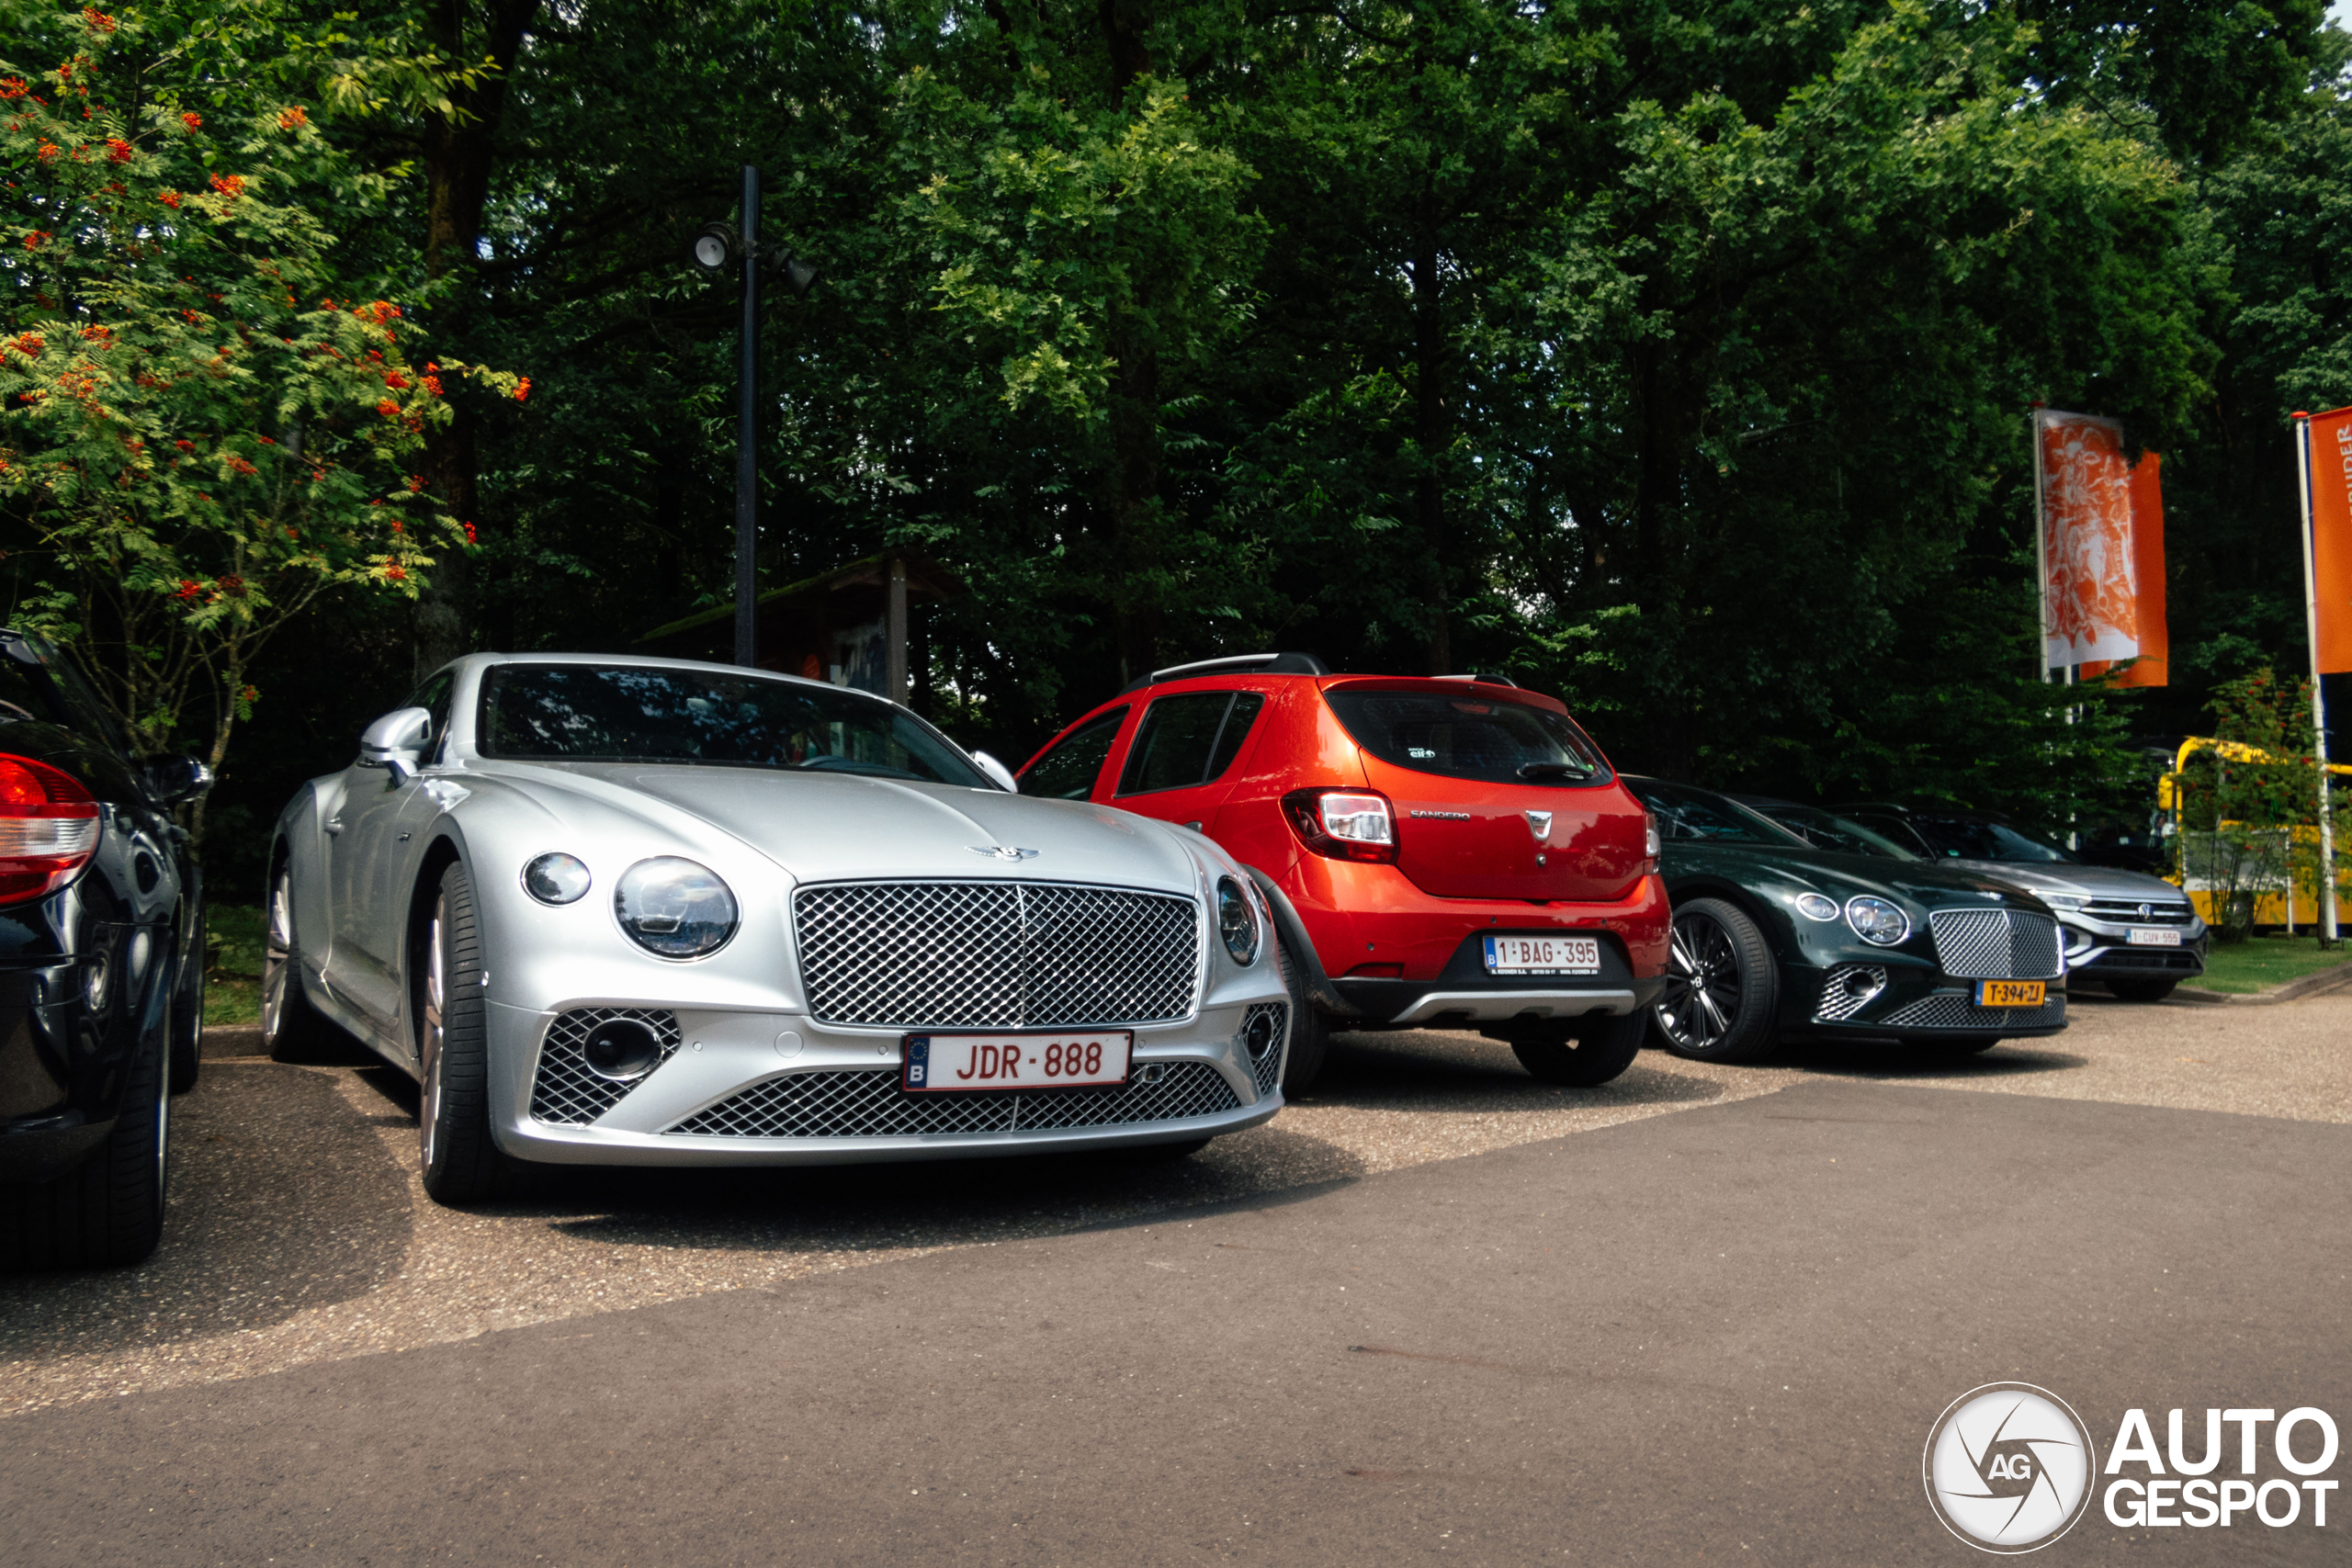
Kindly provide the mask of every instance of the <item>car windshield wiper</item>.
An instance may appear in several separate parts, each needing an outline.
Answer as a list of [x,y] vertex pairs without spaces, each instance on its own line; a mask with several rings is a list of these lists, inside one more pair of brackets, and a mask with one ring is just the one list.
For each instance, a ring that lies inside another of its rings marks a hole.
[[1592,777],[1592,770],[1573,763],[1551,761],[1523,763],[1516,769],[1516,775],[1521,779],[1532,781],[1544,778],[1583,779]]

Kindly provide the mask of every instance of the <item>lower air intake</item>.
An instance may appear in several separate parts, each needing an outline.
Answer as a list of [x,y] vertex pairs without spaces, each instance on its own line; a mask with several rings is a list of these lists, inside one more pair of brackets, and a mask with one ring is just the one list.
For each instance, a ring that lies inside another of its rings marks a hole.
[[1114,1088],[1044,1089],[983,1093],[906,1092],[896,1069],[829,1069],[790,1074],[749,1088],[665,1130],[668,1134],[760,1138],[862,1138],[1068,1129],[1182,1120],[1236,1110],[1241,1102],[1221,1072],[1204,1061],[1136,1065],[1130,1083]]
[[1888,1028],[1942,1029],[1980,1032],[1998,1032],[2054,1027],[2065,1023],[2065,1000],[2063,994],[2052,994],[2041,1007],[1983,1008],[1964,994],[1938,994],[1916,1001],[1879,1021]]
[[630,1021],[643,1024],[653,1032],[662,1062],[666,1062],[680,1047],[681,1037],[674,1014],[667,1010],[620,1009],[578,1009],[560,1013],[549,1026],[540,1052],[529,1113],[535,1120],[556,1125],[591,1124],[626,1097],[650,1073],[622,1081],[593,1071],[582,1048],[600,1025],[615,1021]]

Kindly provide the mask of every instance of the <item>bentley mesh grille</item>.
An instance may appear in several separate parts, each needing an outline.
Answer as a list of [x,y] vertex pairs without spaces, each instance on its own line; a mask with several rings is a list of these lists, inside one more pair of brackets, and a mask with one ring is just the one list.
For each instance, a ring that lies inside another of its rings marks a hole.
[[1929,919],[1940,966],[1946,974],[1958,978],[2053,978],[2062,972],[2057,922],[2047,916],[2022,910],[1991,908],[1935,911]]
[[1822,1021],[1841,1021],[1848,1020],[1884,990],[1888,978],[1884,969],[1875,965],[1850,964],[1835,967],[1826,977],[1815,1017]]
[[1272,1043],[1262,1055],[1249,1056],[1253,1082],[1261,1098],[1272,1093],[1279,1082],[1287,1038],[1287,1004],[1279,1002],[1253,1004],[1245,1015],[1242,1034],[1245,1045],[1255,1021],[1261,1016],[1271,1017],[1272,1023]]
[[1889,1028],[1935,1029],[1990,1032],[2058,1026],[2065,1022],[2064,995],[2053,993],[2041,1008],[1981,1008],[1967,995],[1939,994],[1928,997],[1905,1006],[1881,1021]]
[[660,1043],[662,1063],[679,1049],[681,1037],[674,1015],[671,1011],[622,1009],[580,1009],[563,1012],[551,1023],[542,1045],[529,1112],[538,1122],[555,1124],[583,1125],[595,1122],[644,1079],[615,1082],[589,1069],[581,1047],[601,1023],[619,1018],[641,1021],[652,1030]]
[[1192,1118],[1238,1109],[1240,1100],[1222,1074],[1206,1062],[1137,1065],[1130,1083],[1114,1088],[1022,1090],[999,1093],[906,1092],[896,1069],[828,1069],[791,1074],[754,1085],[665,1130],[670,1134],[771,1138],[880,1137],[1093,1127]]
[[892,882],[822,885],[800,889],[793,906],[803,976],[813,1017],[829,1023],[930,1029],[1046,1027],[1166,1021],[1189,1016],[1199,977],[1199,915],[1191,898],[1109,888],[1013,882]]

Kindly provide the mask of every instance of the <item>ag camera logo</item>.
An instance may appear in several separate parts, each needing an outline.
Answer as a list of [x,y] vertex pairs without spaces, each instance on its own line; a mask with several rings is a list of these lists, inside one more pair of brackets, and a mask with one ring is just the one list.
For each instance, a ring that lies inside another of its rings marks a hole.
[[1948,1529],[1973,1547],[1998,1554],[2019,1554],[2039,1550],[2062,1537],[2081,1518],[2090,1499],[2095,1461],[2089,1432],[2070,1406],[2047,1390],[2025,1383],[1994,1383],[1970,1391],[1948,1407],[1931,1428],[1923,1457],[1923,1479],[1932,1509]]

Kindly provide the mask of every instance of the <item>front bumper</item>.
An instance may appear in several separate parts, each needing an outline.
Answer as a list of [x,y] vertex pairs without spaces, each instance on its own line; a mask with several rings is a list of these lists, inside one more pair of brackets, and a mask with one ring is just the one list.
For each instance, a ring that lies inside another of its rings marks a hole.
[[[707,1010],[588,998],[541,1010],[492,1003],[489,1010],[494,1137],[507,1154],[537,1162],[612,1165],[813,1165],[1067,1152],[1174,1142],[1237,1132],[1270,1120],[1283,1105],[1278,1085],[1288,1040],[1288,1003],[1261,999],[1215,1003],[1183,1022],[1136,1026],[1129,1084],[1112,1089],[1045,1089],[910,1095],[898,1086],[902,1031],[826,1026],[797,1013]],[[658,1066],[611,1101],[565,1052],[569,1019],[588,1011],[653,1015],[668,1053]],[[1253,1014],[1276,1014],[1272,1047],[1252,1054],[1249,1026]]]
[[1987,1008],[1975,1004],[1977,981],[1956,978],[1897,952],[1883,956],[1819,967],[1793,965],[1784,967],[1783,1028],[1785,1032],[1816,1038],[1865,1037],[1924,1044],[1962,1036],[2037,1037],[2058,1033],[2067,1026],[2065,976],[2046,982],[2045,1002],[2039,1008]]
[[2199,920],[2180,931],[2180,944],[2175,947],[2132,944],[2129,939],[2130,928],[2089,920],[2076,915],[2061,914],[2061,925],[2065,938],[2070,972],[2088,978],[2138,980],[2192,978],[2203,973],[2210,942],[2210,930]]

